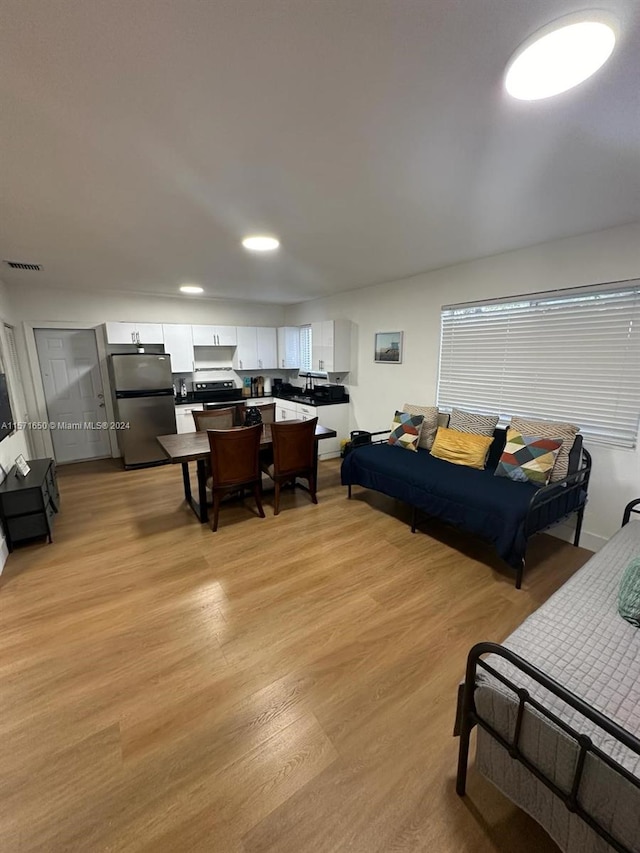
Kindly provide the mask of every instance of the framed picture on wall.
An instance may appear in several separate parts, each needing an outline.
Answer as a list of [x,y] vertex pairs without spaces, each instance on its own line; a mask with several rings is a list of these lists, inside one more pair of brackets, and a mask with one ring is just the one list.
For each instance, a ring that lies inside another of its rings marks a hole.
[[374,362],[397,364],[402,363],[403,337],[403,331],[397,332],[379,332],[375,334],[374,351]]

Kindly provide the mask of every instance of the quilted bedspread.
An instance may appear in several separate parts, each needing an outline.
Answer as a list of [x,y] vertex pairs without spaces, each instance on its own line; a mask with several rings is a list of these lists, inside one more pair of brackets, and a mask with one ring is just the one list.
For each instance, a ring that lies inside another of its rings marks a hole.
[[[623,620],[617,613],[617,596],[621,575],[631,558],[640,554],[640,523],[632,522],[618,532],[597,555],[502,643],[640,739],[640,630]],[[612,849],[556,798],[520,764],[512,760],[494,740],[478,730],[477,767],[512,799],[541,823],[563,850],[573,853],[593,853]],[[617,838],[634,851],[640,851],[640,789],[609,770],[602,762],[592,756],[588,757],[578,800]],[[566,734],[532,710],[526,714],[522,732],[523,752],[565,791],[569,789],[578,750]],[[594,743],[640,780],[640,758],[504,660],[493,656],[486,660],[529,692],[568,724],[591,737]],[[479,714],[507,737],[514,729],[516,704],[512,693],[488,674],[481,673],[474,699]]]

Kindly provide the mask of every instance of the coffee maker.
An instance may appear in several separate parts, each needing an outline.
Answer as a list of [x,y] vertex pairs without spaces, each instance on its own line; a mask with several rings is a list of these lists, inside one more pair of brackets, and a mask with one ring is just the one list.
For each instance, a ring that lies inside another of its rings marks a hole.
[[272,396],[278,396],[281,391],[282,391],[283,379],[279,378],[274,378],[271,380],[272,390]]

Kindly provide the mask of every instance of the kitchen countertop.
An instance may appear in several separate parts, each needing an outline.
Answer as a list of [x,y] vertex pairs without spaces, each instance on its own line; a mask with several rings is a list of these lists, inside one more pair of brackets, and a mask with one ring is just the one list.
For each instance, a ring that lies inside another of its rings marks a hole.
[[222,407],[235,405],[239,403],[247,403],[253,405],[259,405],[263,399],[270,399],[300,403],[311,406],[320,407],[330,405],[338,405],[350,403],[348,395],[343,399],[339,400],[322,400],[305,394],[285,395],[265,394],[263,398],[251,397],[253,398],[241,397],[235,400],[222,402],[215,399],[209,401],[195,398],[193,394],[189,393],[186,398],[177,397],[175,401],[176,406],[182,406],[200,404],[214,403]]
[[339,400],[324,400],[318,399],[310,395],[297,395],[286,396],[284,395],[274,395],[276,400],[281,399],[279,400],[294,402],[316,407],[320,407],[330,405],[338,405],[350,403],[348,395],[344,398]]

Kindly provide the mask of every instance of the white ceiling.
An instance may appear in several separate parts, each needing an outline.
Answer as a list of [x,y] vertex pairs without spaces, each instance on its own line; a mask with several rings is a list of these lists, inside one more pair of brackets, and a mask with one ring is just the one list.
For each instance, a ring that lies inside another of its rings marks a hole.
[[[502,73],[511,53],[533,30],[582,5],[562,0],[61,0],[0,0],[0,258],[44,264],[41,273],[17,273],[0,267],[2,280],[60,287],[175,294],[179,283],[199,282],[210,296],[290,303],[397,278],[461,261],[640,219],[640,4],[635,0],[598,0],[597,7],[612,10],[622,24],[618,48],[600,73],[575,90],[548,101],[525,103],[508,100],[501,90]],[[278,234],[283,244],[275,256],[250,256],[238,245],[243,234],[260,231]]]

